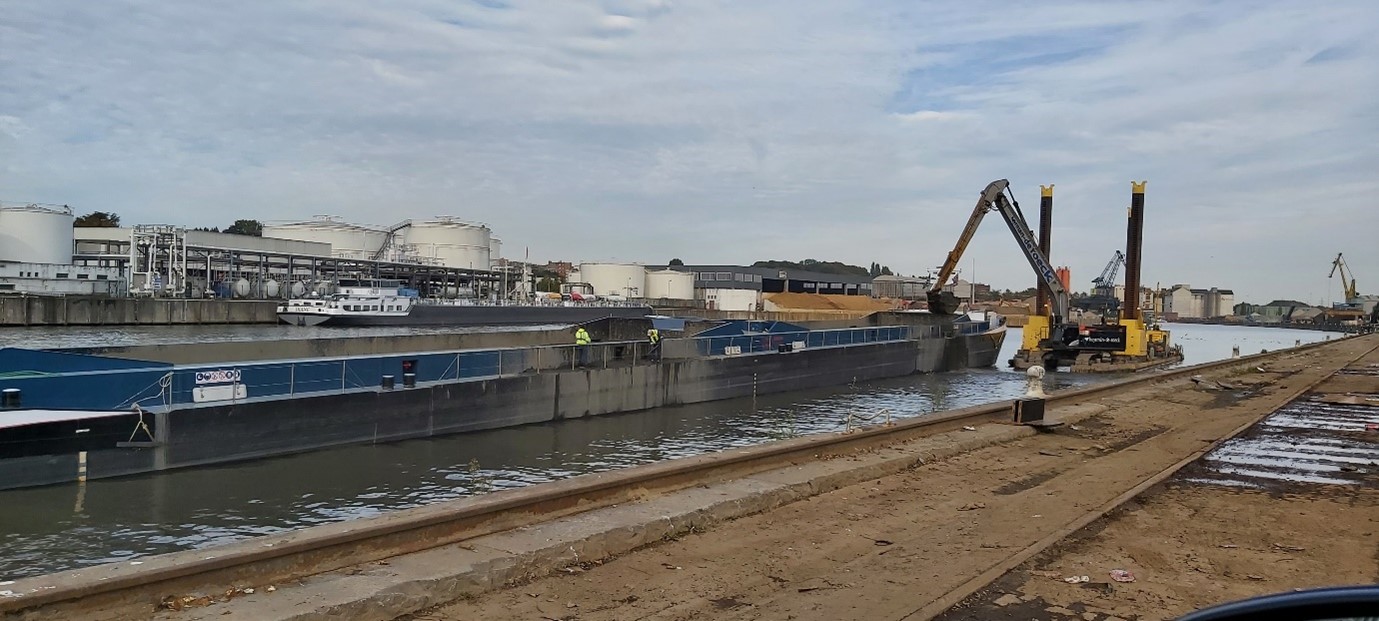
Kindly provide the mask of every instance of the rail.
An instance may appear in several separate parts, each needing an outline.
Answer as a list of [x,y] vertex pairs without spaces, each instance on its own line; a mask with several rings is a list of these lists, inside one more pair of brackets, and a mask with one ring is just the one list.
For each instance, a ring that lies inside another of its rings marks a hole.
[[[740,476],[817,458],[894,443],[954,428],[960,425],[1009,413],[1011,401],[1006,400],[840,433],[823,434],[639,466],[612,472],[583,475],[547,484],[394,512],[384,516],[266,536],[214,548],[146,557],[137,568],[121,562],[20,580],[8,588],[22,596],[0,599],[0,615],[25,614],[37,619],[39,607],[75,606],[78,598],[92,598],[79,605],[127,605],[134,600],[155,603],[166,594],[192,591],[247,580],[266,585],[445,545],[488,534],[631,500],[652,491],[669,491],[731,476]],[[1048,402],[1068,402],[1142,385],[1173,380],[1216,369],[1249,368],[1273,357],[1346,341],[1340,339],[1132,377],[1054,393]]]

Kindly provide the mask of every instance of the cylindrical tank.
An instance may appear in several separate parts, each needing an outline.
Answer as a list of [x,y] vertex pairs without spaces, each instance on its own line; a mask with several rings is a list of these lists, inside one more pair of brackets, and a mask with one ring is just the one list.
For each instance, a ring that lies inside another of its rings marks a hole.
[[488,271],[491,265],[490,254],[491,232],[485,225],[469,223],[447,216],[439,216],[435,219],[422,222],[413,222],[404,232],[406,244],[413,247],[419,257],[437,259],[441,265],[447,267]]
[[688,300],[694,299],[694,278],[692,273],[666,269],[668,270],[649,271],[646,276],[646,298],[653,299],[665,299]]
[[251,284],[246,278],[239,278],[234,284],[233,288],[234,296],[237,298],[245,298],[250,294],[251,288]]
[[589,283],[597,296],[621,296],[629,298],[645,298],[647,275],[644,266],[636,264],[610,263],[581,263],[579,270],[581,282]]
[[292,283],[289,290],[290,297],[295,298],[300,298],[305,295],[307,288],[305,284],[301,281],[297,281]]
[[310,221],[265,224],[262,231],[263,237],[330,243],[332,254],[337,257],[371,259],[382,247],[388,236],[388,232],[381,228],[343,222],[340,218],[332,216],[317,216]]
[[71,264],[74,241],[73,228],[74,218],[71,209],[65,206],[55,205],[2,203],[0,207],[0,260],[25,263]]
[[490,267],[497,267],[500,261],[501,255],[502,240],[496,237],[490,237],[489,245]]
[[264,298],[273,298],[278,296],[280,292],[280,285],[275,279],[269,279],[264,284]]

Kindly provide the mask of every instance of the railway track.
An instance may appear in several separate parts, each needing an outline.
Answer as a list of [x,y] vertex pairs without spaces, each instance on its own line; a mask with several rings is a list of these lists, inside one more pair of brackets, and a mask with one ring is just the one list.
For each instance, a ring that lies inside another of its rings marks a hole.
[[[0,598],[0,616],[33,620],[51,618],[129,618],[136,610],[147,616],[166,595],[220,588],[235,583],[281,583],[311,575],[437,547],[664,492],[815,460],[822,455],[839,455],[907,441],[1008,415],[1009,400],[897,422],[891,426],[802,438],[569,479],[563,481],[392,513],[381,517],[312,528],[283,535],[262,537],[217,548],[161,555],[130,563],[112,564],[21,580],[2,588],[11,595]],[[1202,373],[1257,366],[1279,355],[1327,345],[1317,344],[1161,372],[1052,394],[1050,404],[1070,404],[1107,394]]]

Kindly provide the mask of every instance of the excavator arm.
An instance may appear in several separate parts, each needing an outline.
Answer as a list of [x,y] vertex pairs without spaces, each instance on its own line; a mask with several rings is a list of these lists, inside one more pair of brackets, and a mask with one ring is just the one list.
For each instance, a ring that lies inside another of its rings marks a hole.
[[959,302],[953,293],[941,291],[956,268],[972,238],[987,212],[995,210],[1001,214],[1029,263],[1051,295],[1051,309],[1058,324],[1066,316],[1069,308],[1069,294],[1057,276],[1047,257],[1040,251],[1036,238],[1016,203],[1006,197],[1009,181],[1002,179],[990,183],[982,193],[954,249],[949,253],[931,289],[927,294],[930,311],[937,314],[953,314],[957,310]]

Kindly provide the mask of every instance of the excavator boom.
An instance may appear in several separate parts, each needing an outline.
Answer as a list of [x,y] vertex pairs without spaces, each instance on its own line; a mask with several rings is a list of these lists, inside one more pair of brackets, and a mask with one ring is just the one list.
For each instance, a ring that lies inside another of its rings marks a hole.
[[990,183],[983,191],[970,217],[953,250],[949,253],[928,295],[930,311],[937,314],[951,314],[957,311],[958,299],[951,293],[941,291],[953,273],[986,213],[993,210],[1000,212],[1008,227],[1016,239],[1027,260],[1051,295],[1053,313],[1057,322],[1068,315],[1069,295],[1047,258],[1039,248],[1037,240],[1019,208],[1018,204],[1006,197],[1009,184],[1008,180],[1002,179]]

